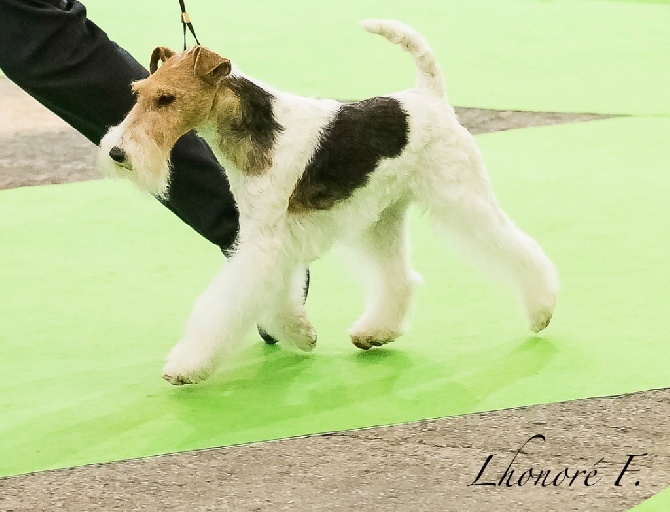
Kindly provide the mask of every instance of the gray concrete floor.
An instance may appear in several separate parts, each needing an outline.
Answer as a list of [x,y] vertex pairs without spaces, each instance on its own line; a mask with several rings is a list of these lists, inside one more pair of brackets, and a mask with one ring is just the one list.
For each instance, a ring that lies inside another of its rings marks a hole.
[[[670,485],[670,450],[667,439],[670,428],[670,390],[657,390],[610,398],[600,398],[425,421],[417,423],[171,455],[32,474],[0,480],[0,511],[186,510],[191,511],[220,510],[243,511],[287,510],[302,511],[368,510],[391,511],[624,511]],[[0,78],[0,188],[95,179],[94,147],[6,80]],[[599,117],[586,114],[527,113],[459,108],[460,119],[474,134],[542,124],[586,121]],[[537,434],[545,437],[533,439],[519,452],[523,444]]]

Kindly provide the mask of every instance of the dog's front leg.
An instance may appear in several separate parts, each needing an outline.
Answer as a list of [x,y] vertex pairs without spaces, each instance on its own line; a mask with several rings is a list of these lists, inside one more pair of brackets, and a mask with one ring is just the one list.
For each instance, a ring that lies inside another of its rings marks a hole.
[[169,354],[163,372],[164,379],[175,385],[194,384],[207,378],[224,356],[229,355],[240,342],[266,306],[268,298],[275,296],[283,286],[290,269],[282,253],[280,244],[271,240],[252,244],[241,245],[198,299],[192,312],[182,339]]

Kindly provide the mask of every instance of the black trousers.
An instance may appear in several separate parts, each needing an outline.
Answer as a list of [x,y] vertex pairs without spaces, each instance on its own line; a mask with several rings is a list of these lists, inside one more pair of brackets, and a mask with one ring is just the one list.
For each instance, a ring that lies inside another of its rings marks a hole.
[[[110,40],[104,32],[87,18],[85,6],[75,0],[0,0],[0,69],[15,83],[97,145],[110,126],[118,125],[132,107],[134,100],[129,86],[132,81],[146,77],[149,73],[124,50]],[[238,233],[238,214],[225,174],[207,145],[192,132],[181,138],[174,147],[171,155],[172,169],[170,195],[163,203],[193,229],[228,253]]]

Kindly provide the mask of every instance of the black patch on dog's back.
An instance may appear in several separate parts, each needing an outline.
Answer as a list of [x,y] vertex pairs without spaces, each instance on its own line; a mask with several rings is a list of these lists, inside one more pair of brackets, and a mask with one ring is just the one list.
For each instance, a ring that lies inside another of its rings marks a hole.
[[363,101],[342,105],[334,118],[322,131],[319,143],[296,187],[290,199],[289,210],[296,211],[329,209],[338,202],[349,198],[356,189],[365,185],[369,177],[382,158],[391,158],[399,156],[407,144],[409,128],[408,115],[402,108],[398,100],[387,97],[376,97]]

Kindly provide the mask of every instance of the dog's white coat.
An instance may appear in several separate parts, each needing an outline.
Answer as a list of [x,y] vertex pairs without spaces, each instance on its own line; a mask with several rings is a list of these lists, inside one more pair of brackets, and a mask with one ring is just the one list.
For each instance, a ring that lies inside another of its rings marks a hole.
[[[369,295],[366,310],[350,331],[353,342],[362,349],[392,341],[404,332],[413,290],[418,279],[409,263],[405,213],[412,202],[429,213],[440,231],[449,234],[470,255],[519,291],[532,332],[546,328],[554,309],[558,284],[556,269],[537,243],[514,225],[498,205],[491,188],[481,155],[470,133],[460,125],[446,96],[442,73],[425,39],[412,29],[397,21],[365,20],[364,28],[402,46],[411,55],[417,66],[416,87],[392,95],[409,115],[409,141],[400,157],[382,160],[365,185],[329,210],[295,213],[287,211],[289,198],[314,151],[322,129],[332,119],[341,103],[335,101],[306,98],[278,90],[247,76],[277,98],[273,106],[276,120],[284,129],[276,141],[271,169],[255,177],[241,172],[223,155],[213,126],[199,126],[199,133],[207,140],[226,169],[240,211],[240,233],[237,251],[197,300],[181,342],[169,353],[163,376],[173,384],[196,383],[208,377],[224,353],[238,342],[256,321],[277,339],[290,341],[305,351],[315,346],[316,335],[305,314],[302,299],[304,268],[337,242],[343,241],[357,251],[356,267],[364,266]],[[112,129],[102,144],[102,160],[112,146],[122,143],[132,158],[136,184],[153,193],[163,193],[168,189],[167,156],[158,157],[145,149],[145,141],[129,140],[122,124]],[[145,160],[140,167],[136,163],[140,157]]]

